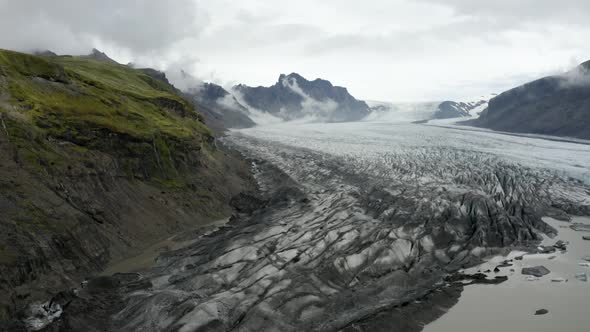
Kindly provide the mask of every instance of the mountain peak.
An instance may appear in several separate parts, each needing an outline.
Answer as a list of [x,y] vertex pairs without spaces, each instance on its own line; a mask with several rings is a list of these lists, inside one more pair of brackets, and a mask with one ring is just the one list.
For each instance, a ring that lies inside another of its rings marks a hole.
[[293,73],[286,75],[287,74],[282,74],[279,76],[278,83],[282,83],[284,79],[293,79],[297,81],[298,82],[308,82],[308,80],[299,74],[294,72]]
[[106,62],[113,63],[117,63],[116,61],[112,59],[105,53],[95,48],[94,47],[89,55],[83,56],[84,58],[93,59],[93,60]]
[[58,55],[50,50],[46,50],[48,49],[44,50],[37,50],[33,52],[34,55],[43,56],[53,57],[58,56]]

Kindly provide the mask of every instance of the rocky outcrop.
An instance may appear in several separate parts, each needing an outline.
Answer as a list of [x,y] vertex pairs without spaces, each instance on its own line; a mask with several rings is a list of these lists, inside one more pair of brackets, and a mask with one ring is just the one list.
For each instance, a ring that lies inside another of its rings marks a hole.
[[288,75],[281,74],[276,85],[268,87],[251,87],[244,85],[238,85],[233,88],[249,106],[287,120],[291,120],[306,117],[314,118],[320,121],[338,122],[359,120],[369,115],[369,106],[363,101],[359,101],[349,94],[346,88],[334,86],[327,80],[317,79],[313,81],[309,81],[298,74],[294,73]]
[[479,119],[467,122],[466,124],[502,131],[572,137],[586,139],[590,139],[590,91],[590,62],[587,62],[562,75],[546,77],[507,91],[490,100],[489,106],[481,115]]

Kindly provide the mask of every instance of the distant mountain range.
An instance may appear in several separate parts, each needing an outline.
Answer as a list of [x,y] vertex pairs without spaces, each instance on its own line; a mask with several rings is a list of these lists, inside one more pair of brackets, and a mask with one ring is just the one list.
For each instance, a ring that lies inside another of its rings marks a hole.
[[268,113],[285,120],[291,120],[305,118],[310,118],[328,122],[358,121],[367,116],[370,111],[369,106],[363,101],[355,99],[344,87],[334,86],[327,80],[317,79],[310,81],[298,74],[293,73],[288,75],[281,75],[275,85],[268,87],[251,87],[241,84],[234,87],[234,91],[239,94],[244,102],[251,107]]
[[[564,74],[542,78],[498,95],[484,96],[468,101],[455,101],[408,103],[367,102],[354,98],[346,88],[332,85],[329,81],[322,79],[309,80],[296,73],[280,76],[274,85],[267,87],[255,87],[239,84],[228,90],[213,83],[200,82],[182,92],[174,87],[164,73],[150,68],[139,69],[149,76],[161,81],[191,101],[204,116],[208,125],[217,133],[229,128],[245,128],[270,122],[297,120],[324,122],[338,122],[368,120],[381,121],[405,121],[420,122],[436,119],[475,118],[461,123],[501,131],[562,136],[590,139],[590,60]],[[94,48],[91,53],[78,58],[117,64],[109,56]],[[47,50],[35,53],[48,57],[58,57],[55,53]]]
[[505,92],[490,100],[488,108],[481,115],[478,119],[465,122],[465,124],[502,131],[562,136],[586,139],[590,139],[590,60],[564,74],[542,78]]
[[474,101],[462,102],[449,101],[445,101],[439,104],[436,111],[433,116],[436,119],[445,119],[463,117],[469,117],[477,115],[487,107],[489,99],[489,97],[482,97],[479,99]]
[[476,117],[482,111],[487,107],[488,100],[496,94],[488,96],[481,96],[470,101],[454,101],[432,102],[409,102],[401,103],[370,101],[366,102],[370,105],[371,113],[365,120],[379,121],[422,122],[437,119],[464,118]]
[[186,97],[197,105],[197,107],[204,115],[209,126],[216,131],[220,131],[226,128],[247,128],[252,127],[257,124],[251,119],[249,110],[239,102],[237,101],[235,97],[221,86],[211,83],[203,83],[202,85],[192,88],[185,92]]

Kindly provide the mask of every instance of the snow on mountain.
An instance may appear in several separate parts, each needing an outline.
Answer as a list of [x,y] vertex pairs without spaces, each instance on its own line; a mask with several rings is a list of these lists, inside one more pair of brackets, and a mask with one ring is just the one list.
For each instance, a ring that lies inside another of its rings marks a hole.
[[465,101],[453,101],[415,102],[406,102],[402,103],[375,101],[366,101],[372,111],[365,119],[365,121],[407,122],[462,118],[467,117],[473,118],[478,117],[481,112],[487,108],[489,100],[495,96],[495,94],[492,94],[469,99]]
[[366,101],[372,111],[365,119],[365,121],[403,122],[411,122],[431,119],[436,111],[440,102],[409,102],[399,103],[375,101]]

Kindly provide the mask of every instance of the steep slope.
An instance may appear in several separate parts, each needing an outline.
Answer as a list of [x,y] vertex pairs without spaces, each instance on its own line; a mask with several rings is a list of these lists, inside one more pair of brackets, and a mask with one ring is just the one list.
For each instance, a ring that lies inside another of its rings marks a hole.
[[228,216],[231,211],[230,198],[250,185],[248,166],[217,147],[213,134],[203,123],[203,118],[190,103],[177,95],[173,88],[137,70],[109,62],[77,57],[42,57],[0,50],[0,212],[0,324],[32,300],[45,299],[57,290],[76,284],[81,278],[100,271],[109,263],[137,253],[139,249],[176,232]]
[[289,75],[281,75],[276,84],[270,87],[251,87],[244,85],[235,86],[234,90],[241,95],[243,100],[250,106],[286,120],[290,120],[309,117],[322,121],[334,122],[353,121],[360,120],[369,114],[369,106],[363,101],[359,101],[349,94],[346,88],[334,86],[328,81],[320,79],[309,81],[298,74],[293,73]]
[[256,124],[248,115],[248,110],[242,105],[227,91],[221,86],[211,83],[203,83],[203,85],[185,92],[187,99],[192,101],[202,110],[207,122],[215,131],[219,132],[226,128],[247,128],[252,127]]
[[480,127],[503,131],[573,137],[585,139],[590,139],[590,61],[589,61],[562,75],[546,77],[526,84],[503,93],[491,100],[487,109],[482,113],[480,118],[466,123]]

